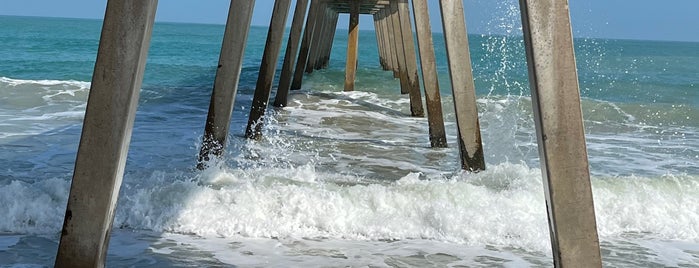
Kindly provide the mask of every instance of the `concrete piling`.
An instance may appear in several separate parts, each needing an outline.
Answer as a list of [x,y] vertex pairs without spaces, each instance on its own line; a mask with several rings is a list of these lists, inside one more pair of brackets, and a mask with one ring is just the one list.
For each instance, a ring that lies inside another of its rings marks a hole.
[[350,2],[350,10],[349,29],[347,51],[345,73],[344,91],[354,91],[354,86],[357,66],[358,48],[358,35],[359,13],[360,3],[356,1]]
[[274,6],[267,37],[255,91],[251,105],[251,109],[245,134],[248,139],[260,139],[263,121],[270,95],[278,58],[280,52],[286,19],[290,5],[290,0],[275,0]]
[[417,67],[416,53],[414,43],[412,28],[410,21],[410,11],[408,5],[408,0],[399,0],[397,4],[397,8],[400,23],[402,42],[404,50],[405,68],[406,80],[405,84],[408,88],[411,114],[414,117],[424,117],[424,110],[422,104]]
[[520,5],[532,96],[532,100],[546,199],[554,264],[557,267],[601,267],[601,259],[590,180],[576,67],[568,6],[568,0],[521,0]]
[[438,147],[442,148],[447,147],[447,142],[442,111],[441,96],[440,96],[433,41],[428,9],[427,0],[412,0],[413,9],[416,31],[418,42],[419,55],[423,80],[422,80],[425,93],[428,119],[430,143],[432,147]]
[[462,0],[440,0],[440,7],[451,80],[452,90],[455,109],[462,167],[464,170],[475,171],[485,170],[485,164],[479,124],[474,82],[471,67],[471,63]]
[[291,86],[291,90],[297,90],[301,88],[303,77],[304,71],[306,67],[308,60],[310,50],[311,42],[313,38],[313,34],[315,30],[317,14],[322,8],[321,0],[311,0],[310,6],[304,29],[303,39],[302,40],[296,65]]
[[283,107],[287,106],[288,100],[288,94],[291,87],[293,72],[292,72],[299,49],[299,42],[301,38],[302,27],[308,5],[308,0],[297,0],[292,21],[292,25],[290,31],[280,76],[277,91],[275,98],[274,105],[276,107]]
[[321,9],[317,11],[316,22],[315,21],[316,27],[314,27],[314,32],[312,36],[310,48],[308,61],[306,65],[305,72],[310,74],[314,71],[317,63],[318,56],[320,52],[319,46],[320,47],[322,42],[325,38],[324,33],[327,27],[327,19],[328,15],[327,4],[324,3]]
[[104,267],[116,204],[121,184],[133,126],[157,5],[157,0],[127,0],[117,1],[111,0],[107,4],[100,40],[83,126],[68,202],[55,263],[55,267]]
[[398,11],[398,1],[392,1],[389,6],[390,10],[390,17],[393,24],[393,34],[394,44],[396,48],[396,55],[398,66],[398,77],[400,80],[400,89],[401,94],[410,94],[410,89],[406,64],[406,60],[405,45],[402,33],[400,21],[400,17]]
[[242,66],[242,62],[255,2],[247,0],[231,0],[228,16],[217,69],[205,129],[202,146],[199,155],[197,168],[204,169],[211,155],[218,156],[222,155],[228,133]]

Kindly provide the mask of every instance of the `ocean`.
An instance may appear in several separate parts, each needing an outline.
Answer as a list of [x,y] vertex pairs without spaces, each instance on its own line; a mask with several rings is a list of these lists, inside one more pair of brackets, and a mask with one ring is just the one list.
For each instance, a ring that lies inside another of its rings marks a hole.
[[[250,141],[243,137],[267,31],[265,27],[251,27],[226,151],[223,159],[202,172],[195,168],[204,128],[223,32],[223,25],[156,23],[108,252],[107,267],[547,267],[552,263],[544,195],[531,107],[523,42],[515,28],[512,35],[469,35],[487,169],[476,174],[460,171],[454,113],[442,34],[435,33],[436,54],[449,148],[430,149],[426,118],[410,117],[408,96],[400,94],[399,81],[380,68],[373,31],[360,31],[359,65],[355,92],[343,92],[347,30],[338,29],[329,67],[306,76],[302,90],[291,92],[288,108],[270,108],[261,141]],[[577,38],[575,42],[593,192],[604,267],[699,267],[699,43]],[[0,267],[49,267],[53,265],[67,200],[101,28],[100,20],[0,16]]]

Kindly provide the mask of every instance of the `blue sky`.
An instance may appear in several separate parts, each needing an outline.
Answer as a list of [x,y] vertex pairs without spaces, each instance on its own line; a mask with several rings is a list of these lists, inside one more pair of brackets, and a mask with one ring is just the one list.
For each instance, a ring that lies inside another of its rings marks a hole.
[[[669,0],[665,1],[649,0],[569,0],[573,22],[573,29],[575,37],[595,37],[629,39],[689,41],[699,41],[699,0]],[[470,33],[520,34],[517,0],[465,0],[467,23]],[[16,1],[4,0],[0,11],[0,15],[16,15],[84,18],[102,18],[106,4],[106,0],[28,0]],[[224,25],[230,0],[218,0],[197,1],[189,0],[160,0],[157,15],[157,21],[211,23]],[[257,0],[253,20],[253,25],[268,25],[274,0]],[[428,0],[432,16],[432,25],[435,31],[441,31],[441,25],[438,16],[438,0]],[[360,29],[374,29],[370,16],[361,16]],[[347,17],[342,15],[339,28],[347,28]]]

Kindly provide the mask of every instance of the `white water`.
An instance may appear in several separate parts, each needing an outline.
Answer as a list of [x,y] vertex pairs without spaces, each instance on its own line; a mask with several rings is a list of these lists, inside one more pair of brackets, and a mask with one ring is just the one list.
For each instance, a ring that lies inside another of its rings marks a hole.
[[[117,229],[111,243],[110,257],[115,265],[233,264],[293,266],[301,262],[305,265],[363,265],[386,266],[403,263],[408,266],[479,265],[531,266],[550,265],[549,240],[540,170],[536,167],[536,144],[528,118],[526,98],[493,96],[479,100],[489,167],[485,172],[470,174],[459,172],[449,97],[444,98],[450,149],[429,149],[425,119],[407,117],[407,98],[374,92],[341,93],[328,91],[293,94],[290,106],[267,120],[265,140],[253,143],[232,135],[226,159],[203,172],[193,172],[189,166],[171,166],[169,159],[194,159],[200,136],[199,125],[184,127],[191,119],[176,116],[161,125],[180,123],[179,133],[165,133],[150,123],[137,123],[135,132],[143,135],[133,143],[114,224]],[[605,125],[620,133],[612,136],[607,130],[588,134],[593,176],[592,181],[599,233],[607,266],[694,266],[699,258],[699,180],[696,174],[669,171],[686,164],[696,147],[691,141],[696,137],[688,127],[683,139],[669,140],[690,151],[680,157],[667,157],[668,152],[643,149],[659,142],[645,126],[628,126],[629,115],[623,121]],[[79,131],[79,116],[63,114],[60,110],[81,110],[87,85],[81,82],[40,81],[3,79],[3,90],[18,95],[41,102],[36,109],[3,107],[3,116],[22,119],[1,121],[11,125],[16,134],[0,138],[8,164],[0,179],[0,216],[0,256],[0,264],[35,263],[24,255],[39,254],[38,263],[50,264],[62,222]],[[169,135],[166,146],[180,148],[165,152],[158,142]],[[609,118],[624,112],[621,106],[610,111]],[[42,141],[49,146],[36,145],[25,139]],[[151,112],[144,112],[141,119],[148,121]],[[26,124],[35,124],[35,128],[17,129]]]

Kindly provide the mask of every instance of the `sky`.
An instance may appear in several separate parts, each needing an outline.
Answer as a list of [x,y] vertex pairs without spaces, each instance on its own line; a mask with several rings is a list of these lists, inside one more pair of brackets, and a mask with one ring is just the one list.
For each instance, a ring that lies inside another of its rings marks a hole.
[[[574,37],[593,37],[623,39],[690,41],[699,42],[699,0],[569,0]],[[464,0],[467,24],[469,33],[484,34],[521,34],[518,0]],[[37,16],[102,19],[106,4],[106,0],[24,0],[20,1],[2,0],[0,15]],[[187,22],[217,24],[225,24],[230,0],[208,0],[204,1],[182,0],[159,0],[156,21],[167,22]],[[274,0],[257,0],[253,16],[253,25],[268,26]],[[437,0],[428,0],[433,31],[441,32],[441,22],[439,18],[439,5]],[[360,18],[360,29],[373,31],[373,22],[371,16],[363,14]],[[347,15],[341,15],[338,28],[347,28]],[[289,27],[296,0],[292,0],[292,10],[288,13]]]

